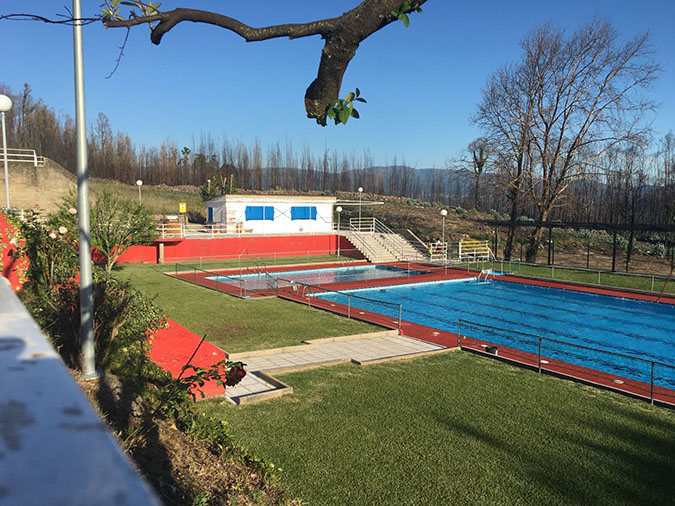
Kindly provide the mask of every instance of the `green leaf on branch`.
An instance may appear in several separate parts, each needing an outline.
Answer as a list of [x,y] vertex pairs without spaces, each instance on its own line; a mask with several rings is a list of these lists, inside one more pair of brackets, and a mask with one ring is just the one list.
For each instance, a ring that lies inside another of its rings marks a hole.
[[326,111],[326,116],[330,119],[334,121],[337,126],[339,123],[346,124],[351,116],[352,117],[358,119],[360,116],[358,112],[354,108],[354,101],[365,103],[367,101],[360,96],[360,90],[356,88],[355,92],[350,92],[343,98],[338,99],[329,105]]

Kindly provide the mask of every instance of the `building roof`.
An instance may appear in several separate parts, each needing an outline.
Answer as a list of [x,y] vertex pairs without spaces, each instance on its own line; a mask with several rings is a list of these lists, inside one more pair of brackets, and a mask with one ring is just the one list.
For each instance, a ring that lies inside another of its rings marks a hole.
[[232,194],[228,195],[223,195],[215,197],[205,203],[221,203],[225,202],[236,203],[291,203],[295,202],[304,203],[335,203],[338,199],[333,196],[299,196],[277,195],[239,195]]

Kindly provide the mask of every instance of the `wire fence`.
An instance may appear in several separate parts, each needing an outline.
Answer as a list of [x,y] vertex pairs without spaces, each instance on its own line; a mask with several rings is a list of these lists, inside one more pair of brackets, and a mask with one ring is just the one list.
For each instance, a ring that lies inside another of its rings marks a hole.
[[165,258],[165,262],[173,263],[177,262],[190,267],[209,268],[231,268],[251,266],[257,263],[264,263],[269,266],[284,265],[294,261],[311,263],[324,261],[333,261],[349,263],[364,259],[362,254],[357,248],[341,248],[338,252],[335,248],[323,250],[318,249],[277,252],[250,252],[246,247],[240,254],[226,254],[191,256]]
[[627,273],[615,271],[562,265],[551,265],[527,263],[514,260],[497,260],[464,264],[465,270],[478,269],[482,270],[489,268],[504,273],[562,281],[568,281],[610,288],[630,289],[655,293],[660,293],[665,288],[665,293],[675,294],[675,280],[668,281],[668,276],[650,273]]
[[500,345],[509,348],[511,353],[505,356],[534,365],[540,373],[544,370],[561,373],[581,379],[590,379],[649,398],[652,404],[657,396],[662,399],[669,398],[670,403],[675,402],[675,365],[656,360],[570,342],[554,338],[486,325],[461,319],[457,322],[458,347],[475,349],[479,345],[488,353],[498,354]]
[[[288,279],[278,278],[274,278],[277,282],[281,282],[283,287],[290,288],[295,294],[306,299],[307,305],[311,307],[313,298],[319,299],[324,302],[319,305],[323,309],[327,309],[335,311],[336,305],[339,304],[346,308],[346,315],[349,319],[354,318],[360,319],[360,317],[368,313],[354,306],[354,300],[366,301],[372,309],[368,311],[377,316],[382,314],[384,320],[389,317],[389,325],[395,324],[399,335],[401,334],[402,316],[402,304],[384,301],[353,294],[348,292],[305,283],[298,282]],[[279,293],[278,289],[279,285],[277,283],[277,294]],[[324,297],[319,296],[321,293]],[[327,294],[330,298],[325,297]]]

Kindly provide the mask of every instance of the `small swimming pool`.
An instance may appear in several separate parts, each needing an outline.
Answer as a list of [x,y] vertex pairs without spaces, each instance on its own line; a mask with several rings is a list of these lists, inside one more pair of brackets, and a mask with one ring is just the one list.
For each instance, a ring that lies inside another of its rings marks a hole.
[[[669,364],[675,363],[675,306],[587,293],[501,281],[480,282],[464,280],[422,283],[355,290],[316,295],[323,299],[346,305],[346,293],[402,305],[402,318],[407,321],[450,332],[456,333],[458,318],[505,330],[501,331],[476,327],[462,332],[470,337],[536,354],[538,350],[538,339],[529,339],[516,333],[526,333]],[[651,367],[649,363],[544,341],[541,355],[566,362],[646,382],[650,381]],[[387,315],[395,319],[399,309],[352,296],[350,303],[352,307]],[[669,388],[675,388],[675,368],[656,366],[655,371],[655,384]]]
[[237,284],[241,281],[245,282],[246,290],[255,290],[269,288],[270,277],[279,280],[279,286],[291,281],[297,283],[317,285],[359,280],[364,281],[376,279],[422,275],[429,272],[420,270],[411,270],[389,266],[373,265],[294,270],[275,272],[248,274],[240,276],[215,276],[206,278],[221,283]]

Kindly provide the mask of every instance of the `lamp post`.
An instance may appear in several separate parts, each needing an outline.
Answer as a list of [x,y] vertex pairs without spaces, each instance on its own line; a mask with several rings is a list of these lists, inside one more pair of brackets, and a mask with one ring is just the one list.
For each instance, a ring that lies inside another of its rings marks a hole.
[[361,224],[361,212],[362,198],[363,188],[361,187],[358,188],[359,196],[359,230],[360,232]]
[[2,128],[2,134],[4,161],[4,174],[5,178],[6,200],[6,209],[8,213],[10,209],[9,183],[8,174],[8,161],[6,141],[5,112],[9,111],[12,106],[12,102],[10,98],[4,95],[0,95],[0,108]]
[[447,210],[443,208],[440,212],[440,213],[442,217],[442,247],[444,251],[444,263],[447,263],[447,249],[445,245],[445,218],[447,214]]
[[142,184],[143,186],[143,181],[139,179],[136,182],[137,187],[138,185],[139,201],[139,206],[142,202],[141,189]]
[[[93,322],[94,318],[93,285],[91,254],[90,220],[89,201],[89,180],[87,158],[84,82],[83,48],[82,35],[82,22],[77,21],[73,23],[73,47],[76,125],[77,188],[78,206],[79,250],[80,278],[80,330],[82,346],[82,361],[83,379],[92,380],[98,377],[95,367],[95,356]],[[81,0],[72,0],[72,17],[77,20],[81,19]]]
[[342,210],[343,210],[341,206],[337,206],[336,210],[338,218],[337,231],[337,255],[339,258],[340,254],[340,238],[341,240],[340,233],[340,217]]

